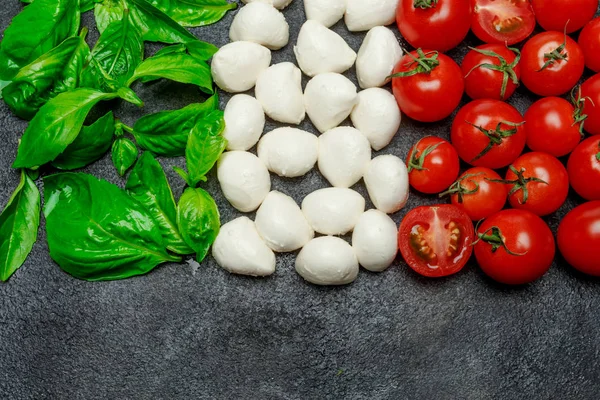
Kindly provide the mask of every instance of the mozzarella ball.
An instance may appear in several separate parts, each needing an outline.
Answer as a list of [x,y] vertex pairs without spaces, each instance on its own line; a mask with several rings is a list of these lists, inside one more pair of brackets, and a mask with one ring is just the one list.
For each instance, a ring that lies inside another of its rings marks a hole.
[[227,104],[224,111],[225,128],[223,135],[228,142],[227,150],[239,150],[244,151],[253,147],[258,141],[264,129],[265,121],[265,116],[261,104],[253,97],[243,94],[239,94],[232,97]]
[[270,4],[259,2],[253,2],[246,5],[239,10],[235,16],[230,28],[230,37],[231,41],[248,41],[258,43],[272,50],[277,50],[287,45],[289,38],[289,26],[283,14]]
[[257,99],[261,104],[266,114],[272,119],[283,123],[298,124],[304,120],[306,112],[305,113],[304,99],[302,91],[301,80],[302,73],[295,65],[289,62],[285,62],[273,65],[261,73],[257,79],[255,93]]
[[333,187],[348,188],[357,183],[363,176],[371,159],[371,148],[368,140],[361,132],[354,128],[348,127],[338,127],[330,130],[321,135],[319,139],[318,168],[323,175]]
[[281,10],[287,7],[292,1],[293,0],[241,0],[245,3],[251,3],[257,1],[258,1],[273,5],[277,9]]
[[228,44],[220,48],[213,57],[211,63],[211,70],[213,78],[218,87],[227,92],[236,93],[246,91],[254,87],[259,74],[268,68],[271,62],[271,51],[265,47],[253,42],[240,41]]
[[336,127],[347,118],[358,101],[358,97],[356,87],[349,79],[342,75],[335,73],[324,73],[316,76],[309,81],[305,89],[304,100],[306,111],[312,122],[321,133]]
[[340,188],[326,188],[317,190],[306,196],[302,203],[302,210],[309,223],[316,232],[327,235],[343,235],[353,230],[365,208],[365,200],[360,194],[353,190]]
[[245,151],[224,152],[217,165],[217,176],[222,192],[231,205],[242,212],[250,212],[256,210],[270,191],[271,185],[269,172],[263,162],[253,154]]
[[212,254],[218,265],[231,273],[244,275],[257,276],[267,276],[274,273],[276,262],[274,253],[264,242],[260,236],[255,226],[255,223],[246,217],[240,217],[221,226],[220,231],[212,247]]
[[314,238],[314,231],[309,224],[297,203],[290,197],[282,193],[275,191],[271,191],[267,196],[258,210],[256,214],[255,223],[258,231],[268,247],[277,252],[291,252],[299,249]]
[[357,57],[356,53],[352,50],[341,36],[329,29],[319,22],[314,20],[308,20],[303,24],[298,37],[297,44],[294,48],[294,52],[300,68],[305,74],[311,77],[321,73],[333,72],[342,73],[349,69],[354,63]]
[[362,214],[357,224],[354,229],[352,237],[352,244],[359,262],[365,269],[375,272],[381,272],[388,268],[396,258],[398,246],[398,229],[395,223],[389,216],[382,212],[377,210],[369,210]]
[[315,20],[321,22],[324,26],[329,27],[333,26],[335,24],[343,17],[346,10],[346,0],[304,0],[305,13],[308,20]]
[[389,92],[380,88],[370,88],[358,93],[358,103],[351,113],[351,119],[353,124],[360,132],[366,136],[374,150],[380,150],[389,144],[399,129],[401,120],[401,113],[394,96]]
[[268,170],[280,176],[290,178],[302,176],[311,170],[317,162],[318,154],[318,138],[314,135],[310,133],[299,129],[287,127],[283,127],[274,130],[266,134],[260,139],[257,150],[258,156],[266,166]]
[[307,281],[314,284],[321,285],[342,285],[351,283],[356,279],[359,271],[358,261],[352,246],[340,238],[328,236],[316,238],[309,242],[300,252],[297,257],[295,266],[297,273]]
[[356,62],[356,70],[358,82],[361,88],[381,87],[390,81],[389,77],[392,73],[395,67],[402,57],[403,53],[399,43],[393,32],[390,29],[380,26],[371,29],[367,34],[359,50]]
[[388,214],[395,213],[404,207],[408,199],[409,193],[409,181],[407,168],[404,162],[396,156],[390,155],[383,155],[375,158],[370,162],[364,175],[365,184],[371,200],[377,209]]
[[345,21],[347,28],[351,31],[366,31],[377,26],[383,26],[391,24],[396,20],[396,9],[398,4],[398,0],[347,0],[347,4],[345,16]]

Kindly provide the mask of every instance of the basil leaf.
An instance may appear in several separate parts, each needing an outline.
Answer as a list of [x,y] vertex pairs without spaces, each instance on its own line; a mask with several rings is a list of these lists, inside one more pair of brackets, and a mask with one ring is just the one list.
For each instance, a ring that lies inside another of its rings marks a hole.
[[126,172],[135,162],[138,156],[138,151],[135,145],[131,140],[124,137],[120,137],[113,143],[112,150],[112,160],[115,167],[117,171],[120,176],[124,176]]
[[122,279],[147,273],[160,264],[166,262],[177,262],[182,260],[167,253],[159,228],[153,218],[140,203],[116,186],[87,174],[69,173],[63,173],[44,177],[45,209],[47,237],[51,257],[66,272],[78,278],[93,281]]
[[113,136],[115,129],[115,122],[112,110],[89,126],[84,126],[81,132],[77,137],[52,163],[54,167],[65,170],[78,169],[90,164],[99,159],[107,152],[111,145]]
[[169,43],[169,44],[178,43],[184,43],[197,40],[194,36],[170,17],[149,3],[145,0],[125,0],[129,9],[131,10],[131,17],[133,22],[141,32],[143,40],[147,41]]
[[162,234],[166,246],[169,250],[179,254],[190,254],[194,252],[186,243],[180,234],[177,226],[176,211],[176,204],[170,187],[164,172],[160,164],[150,153],[147,152],[142,154],[131,173],[126,184],[126,189],[131,196],[145,206],[146,209],[156,222]]
[[95,4],[94,11],[94,15],[98,31],[102,34],[104,31],[110,24],[123,19],[124,15],[124,8],[121,0],[104,0],[101,2]]
[[210,171],[226,147],[227,141],[222,134],[225,128],[225,124],[222,111],[214,111],[196,125],[192,130],[188,140],[186,151],[186,164],[189,178],[190,186],[194,187],[201,181],[206,181],[205,175]]
[[187,243],[196,253],[196,258],[198,262],[202,262],[216,238],[219,232],[220,226],[220,217],[218,209],[214,200],[205,190],[198,188],[187,188],[184,192],[179,201],[177,212],[177,222],[180,232]]
[[[81,0],[80,5],[80,12],[83,13],[89,11],[93,9],[95,4],[95,0]],[[21,2],[26,3],[28,4],[33,2],[33,0],[21,0]]]
[[212,44],[198,40],[190,42],[168,46],[163,48],[156,53],[155,52],[155,56],[176,53],[187,53],[197,59],[203,61],[207,61],[218,51],[218,47]]
[[9,200],[7,205],[0,215],[0,281],[7,281],[12,274],[23,264],[36,241],[40,218],[40,193],[33,180],[22,169],[20,183]]
[[215,23],[222,19],[227,12],[237,7],[237,3],[229,3],[224,0],[150,0],[150,3],[162,11],[182,26],[187,27],[196,27],[203,26]]

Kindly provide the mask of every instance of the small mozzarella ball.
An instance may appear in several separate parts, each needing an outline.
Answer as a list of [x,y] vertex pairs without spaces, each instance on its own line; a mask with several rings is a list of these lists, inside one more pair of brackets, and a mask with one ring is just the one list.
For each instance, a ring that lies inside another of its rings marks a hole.
[[402,57],[403,53],[399,43],[394,34],[390,29],[380,26],[371,29],[367,34],[359,50],[356,62],[356,70],[358,82],[361,88],[380,87],[391,81],[389,77],[392,73],[395,67]]
[[263,107],[266,114],[272,119],[283,123],[298,124],[303,121],[306,115],[301,83],[302,72],[295,65],[289,62],[285,62],[273,65],[261,73],[257,79],[255,93],[256,97]]
[[238,42],[230,43],[219,49],[212,59],[211,66],[211,70],[213,78],[218,87],[227,92],[235,93],[247,91],[255,86],[259,74],[268,68],[271,62],[271,51],[265,47],[253,42],[240,41]]
[[310,133],[299,129],[287,127],[283,127],[274,130],[266,134],[260,139],[257,150],[258,156],[266,166],[268,170],[280,176],[290,178],[302,176],[311,170],[317,162],[318,154],[318,138],[314,135]]
[[326,188],[317,190],[306,196],[302,203],[302,210],[309,223],[316,232],[327,235],[343,235],[353,230],[365,208],[365,200],[360,194],[353,190],[341,188]]
[[265,243],[260,236],[253,221],[246,217],[240,217],[221,226],[220,231],[212,247],[212,254],[218,265],[231,273],[244,275],[257,276],[267,276],[274,273],[276,262],[274,253]]
[[271,187],[270,175],[266,167],[262,161],[252,153],[241,151],[224,152],[217,165],[217,175],[223,194],[233,207],[242,212],[251,212],[257,209],[261,204],[269,192]]
[[358,182],[363,176],[371,159],[371,148],[368,140],[361,132],[354,128],[348,127],[340,127],[329,130],[319,137],[319,145],[318,166],[320,171],[323,175],[330,183],[333,187],[349,188]]
[[248,150],[254,146],[258,141],[264,129],[265,121],[265,115],[261,104],[253,97],[244,94],[240,94],[232,97],[227,104],[224,111],[225,128],[223,135],[228,142],[227,150],[239,150],[243,151]]
[[360,132],[366,136],[374,150],[380,150],[388,145],[396,134],[400,126],[401,118],[401,113],[394,96],[386,90],[379,88],[370,88],[358,93],[358,103],[351,113],[351,119],[353,124]]
[[309,81],[305,89],[304,98],[304,103],[306,108],[306,112],[317,129],[322,133],[328,130],[336,127],[348,117],[356,104],[358,99],[356,87],[349,79],[342,75],[335,73],[324,73],[316,76]]
[[257,1],[263,2],[272,5],[276,8],[280,10],[281,10],[287,7],[292,1],[293,0],[243,0],[244,3],[251,3]]
[[306,75],[312,77],[318,74],[330,72],[342,73],[349,69],[354,63],[357,57],[356,53],[352,50],[341,36],[329,29],[319,22],[314,20],[308,20],[303,24],[298,37],[297,44],[294,48],[294,52],[300,68]]
[[398,229],[395,223],[389,216],[382,212],[377,210],[369,210],[362,214],[354,230],[352,237],[352,244],[359,262],[365,269],[375,272],[381,272],[388,268],[396,258],[398,246]]
[[277,252],[289,252],[297,250],[301,248],[307,243],[314,238],[314,231],[309,224],[297,203],[290,197],[282,193],[275,191],[271,191],[267,196],[258,210],[255,217],[256,228],[268,247]]
[[289,26],[283,14],[270,4],[259,2],[253,2],[241,8],[235,16],[230,28],[230,37],[231,41],[248,41],[258,43],[272,50],[278,50],[287,45],[289,38]]
[[304,0],[305,13],[308,20],[315,20],[321,22],[324,26],[329,27],[333,26],[335,24],[343,17],[346,10],[346,0]]
[[408,172],[405,163],[397,157],[392,155],[383,155],[375,158],[370,162],[364,175],[365,184],[371,200],[377,209],[383,212],[390,214],[397,212],[404,207],[408,199],[409,193],[409,183]]
[[300,252],[297,257],[295,267],[298,274],[308,282],[319,285],[342,285],[351,283],[356,279],[359,271],[358,261],[352,246],[340,238],[328,236],[316,238],[309,242]]
[[398,4],[398,0],[347,0],[347,6],[345,16],[345,22],[348,30],[355,32],[358,31],[366,31],[377,26],[383,26],[391,24],[396,20],[396,9]]

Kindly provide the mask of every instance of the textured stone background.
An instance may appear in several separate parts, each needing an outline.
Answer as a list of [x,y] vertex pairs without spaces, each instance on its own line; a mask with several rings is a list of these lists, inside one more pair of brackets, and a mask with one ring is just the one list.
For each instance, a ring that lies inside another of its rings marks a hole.
[[[428,280],[413,274],[400,259],[387,271],[378,275],[362,271],[357,281],[348,287],[324,288],[307,285],[293,270],[295,254],[279,256],[276,275],[266,279],[252,279],[228,275],[209,258],[195,273],[187,264],[161,266],[147,276],[117,282],[89,283],[70,278],[49,258],[43,224],[39,239],[26,263],[8,283],[0,284],[0,398],[7,399],[473,399],[598,399],[600,390],[598,354],[600,350],[600,281],[584,277],[571,270],[559,255],[550,272],[535,284],[512,289],[492,283],[472,262],[459,274],[446,279]],[[201,99],[195,88],[163,81],[153,85],[134,87],[146,102],[144,110],[120,103],[115,114],[130,124],[145,113],[178,108]],[[0,103],[0,207],[4,206],[18,181],[18,174],[10,169],[25,122],[12,116],[4,103]],[[449,137],[450,118],[437,124],[424,125],[405,120],[392,145],[380,152],[405,157],[410,146],[425,134]],[[326,183],[316,170],[301,179],[289,180],[273,178],[273,188],[293,196],[297,201]],[[193,30],[201,39],[224,45],[233,12],[217,25]],[[291,26],[293,44],[305,17],[301,0],[297,0],[284,12]],[[224,223],[240,215],[223,200],[213,172],[207,188],[217,198]],[[107,156],[85,171],[123,185]],[[4,0],[0,12],[0,32],[22,8],[18,0]],[[162,159],[177,197],[184,186],[170,167],[184,164],[184,159]],[[365,34],[349,34],[341,22],[333,28],[357,51]],[[562,214],[583,200],[573,194],[560,212],[545,219],[555,230]],[[534,99],[521,88],[510,102],[523,111]],[[406,210],[439,200],[413,194]],[[273,62],[293,60],[290,44],[284,50],[273,54]],[[460,62],[468,45],[478,44],[471,35],[465,45],[450,54]],[[90,12],[84,16],[84,24],[90,27],[90,42],[98,38]],[[402,211],[392,217],[399,223],[406,211]],[[355,189],[366,195],[362,182]],[[313,130],[306,121],[301,128]]]

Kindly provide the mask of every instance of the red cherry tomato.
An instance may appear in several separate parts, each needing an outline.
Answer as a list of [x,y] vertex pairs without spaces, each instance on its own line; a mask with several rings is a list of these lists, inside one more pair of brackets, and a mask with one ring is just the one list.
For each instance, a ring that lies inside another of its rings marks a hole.
[[400,251],[404,259],[413,270],[426,277],[441,277],[455,274],[462,269],[472,254],[472,245],[474,238],[474,230],[472,222],[464,211],[452,205],[445,204],[441,205],[417,207],[409,212],[403,219],[399,228],[398,242]]
[[582,134],[582,130],[580,112],[577,112],[574,106],[566,100],[556,97],[547,97],[539,100],[532,104],[526,112],[524,117],[526,121],[525,128],[527,136],[527,145],[531,150],[550,154],[556,157],[564,156],[574,150],[581,140]]
[[520,53],[517,49],[511,48],[498,44],[485,44],[471,50],[465,57],[461,66],[461,69],[465,78],[465,90],[468,96],[474,99],[486,99],[507,100],[515,91],[518,86],[521,72],[519,64]]
[[540,33],[527,41],[522,50],[521,71],[521,81],[531,91],[541,96],[558,96],[571,90],[577,83],[584,72],[585,64],[583,53],[578,44],[573,39],[561,32],[554,31]]
[[522,210],[509,209],[498,212],[487,219],[480,225],[477,231],[478,240],[474,247],[475,256],[479,265],[486,275],[501,283],[515,285],[530,283],[538,279],[546,273],[551,266],[555,253],[555,242],[551,230],[541,218],[530,212]]
[[548,154],[539,152],[532,152],[519,157],[509,168],[506,175],[506,182],[509,186],[509,201],[511,206],[516,209],[526,210],[540,216],[544,216],[552,213],[559,209],[565,202],[569,191],[569,182],[567,170],[558,159]]
[[588,23],[580,33],[578,43],[581,48],[584,55],[585,63],[588,68],[595,72],[600,72],[600,16]]
[[410,150],[407,160],[407,165],[409,173],[409,183],[415,189],[423,193],[432,194],[440,193],[448,188],[456,179],[459,173],[459,160],[458,155],[454,147],[447,141],[438,137],[428,136],[418,141]]
[[468,1],[442,0],[400,0],[397,10],[396,19],[401,35],[415,48],[426,48],[443,52],[447,51],[455,47],[463,41],[469,31],[471,22],[471,7]]
[[600,73],[593,76],[583,83],[581,87],[581,97],[586,100],[583,111],[583,115],[587,115],[587,119],[584,123],[584,130],[593,135],[600,135]]
[[597,11],[598,7],[598,0],[531,0],[537,22],[547,31],[562,31],[566,28],[566,33],[571,33],[580,29],[593,18]]
[[600,136],[592,136],[585,140],[577,146],[570,156],[567,165],[567,169],[571,186],[580,196],[587,200],[600,200]]
[[449,57],[434,51],[424,51],[420,49],[404,56],[395,67],[392,83],[394,94],[401,110],[410,118],[423,122],[433,122],[441,120],[449,116],[458,107],[464,91],[464,80],[459,66]]
[[559,248],[563,256],[569,264],[581,272],[595,276],[600,276],[600,260],[598,256],[598,251],[600,247],[600,201],[592,201],[579,206],[575,208],[566,215],[561,222],[558,229],[557,238]]
[[504,207],[507,199],[507,192],[506,185],[499,182],[501,178],[498,174],[489,168],[479,167],[467,169],[445,194],[451,194],[451,200],[452,204],[464,210],[472,221],[478,221],[498,212]]
[[496,169],[508,166],[512,162],[522,153],[525,146],[526,137],[523,118],[517,109],[508,104],[498,100],[475,100],[463,107],[457,114],[451,128],[451,140],[461,159],[472,165]]
[[535,26],[535,17],[531,6],[528,0],[471,0],[473,7],[473,13],[471,25],[472,30],[478,38],[487,43],[497,43],[511,45],[522,41],[532,34]]

